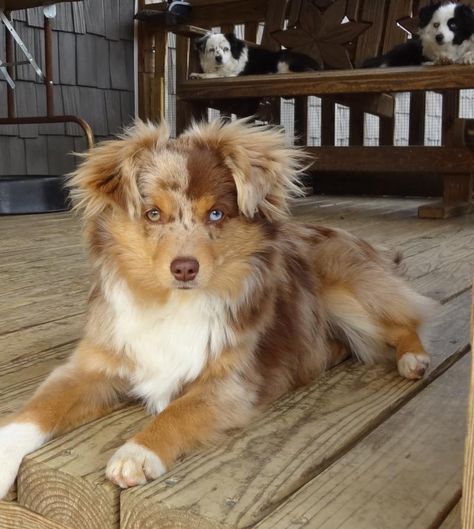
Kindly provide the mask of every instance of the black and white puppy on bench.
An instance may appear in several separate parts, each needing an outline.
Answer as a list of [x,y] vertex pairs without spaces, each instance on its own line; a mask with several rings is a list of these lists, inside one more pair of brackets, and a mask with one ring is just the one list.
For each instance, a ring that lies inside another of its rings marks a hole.
[[367,60],[362,67],[380,67],[413,66],[424,64],[474,64],[474,11],[472,7],[461,3],[453,2],[446,3],[436,2],[421,9],[419,13],[419,24],[418,37],[397,46],[384,55]]
[[321,69],[320,65],[308,56],[286,50],[275,52],[258,47],[249,47],[244,41],[237,38],[234,33],[209,33],[194,41],[198,52],[203,73],[190,73],[190,79],[205,79],[223,77],[233,77],[241,75],[266,74],[312,71]]

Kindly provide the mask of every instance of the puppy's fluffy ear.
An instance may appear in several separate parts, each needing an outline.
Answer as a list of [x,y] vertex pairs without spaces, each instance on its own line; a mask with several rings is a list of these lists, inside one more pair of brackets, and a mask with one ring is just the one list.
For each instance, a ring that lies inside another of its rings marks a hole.
[[205,49],[207,41],[210,35],[209,33],[203,36],[204,37],[196,38],[194,41],[194,45],[195,49],[199,52],[203,52]]
[[419,14],[419,28],[423,28],[427,26],[430,22],[436,10],[441,6],[441,2],[435,2],[420,9]]
[[252,218],[257,212],[272,221],[287,218],[289,210],[289,199],[293,196],[301,196],[301,189],[298,185],[300,175],[309,157],[301,150],[287,145],[283,129],[265,126],[251,126],[246,118],[231,122],[213,121],[209,123],[194,124],[181,136],[179,140],[217,151],[232,174],[237,188],[237,197],[239,209],[245,216]]
[[98,215],[108,207],[118,206],[127,211],[130,216],[135,216],[140,213],[141,201],[137,180],[140,161],[146,151],[151,153],[158,147],[165,144],[169,137],[169,129],[165,122],[158,125],[138,120],[115,140],[104,141],[85,153],[78,154],[82,161],[76,170],[69,176],[68,185],[75,209],[82,212],[85,218],[90,218]]
[[234,33],[225,33],[224,35],[227,40],[228,40],[230,47],[231,53],[234,59],[238,59],[240,56],[242,52],[245,47],[245,42],[237,38]]

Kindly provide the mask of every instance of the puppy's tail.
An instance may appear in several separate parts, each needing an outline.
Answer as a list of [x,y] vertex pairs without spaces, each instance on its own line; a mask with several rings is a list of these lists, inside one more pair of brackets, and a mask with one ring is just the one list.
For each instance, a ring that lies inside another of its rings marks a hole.
[[415,292],[402,282],[394,281],[392,286],[387,285],[388,295],[385,300],[383,295],[372,296],[368,294],[364,300],[357,297],[349,290],[337,286],[327,289],[324,293],[325,304],[327,308],[331,327],[335,336],[347,343],[358,359],[365,363],[371,364],[387,357],[388,350],[387,337],[387,332],[383,322],[389,321],[402,327],[416,327],[419,332],[427,319],[431,319],[435,313],[436,303],[429,299]]

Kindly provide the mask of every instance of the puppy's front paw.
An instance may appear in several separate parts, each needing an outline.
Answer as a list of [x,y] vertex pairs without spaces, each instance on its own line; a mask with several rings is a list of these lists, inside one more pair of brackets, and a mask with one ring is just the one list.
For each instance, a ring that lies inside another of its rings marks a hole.
[[0,446],[0,500],[6,496],[13,485],[15,481],[19,468],[21,461],[21,459],[12,456],[9,452],[10,451]]
[[435,62],[436,65],[450,65],[454,64],[454,60],[446,56],[441,56],[437,58]]
[[468,52],[462,57],[462,58],[460,62],[463,64],[467,65],[471,65],[474,64],[474,52],[472,51]]
[[18,473],[19,468],[23,458],[27,454],[40,447],[48,438],[35,424],[27,423],[17,423],[13,422],[0,428],[0,499],[4,498],[7,494],[12,486]]
[[157,478],[167,471],[161,460],[155,453],[143,446],[133,441],[128,441],[114,453],[106,468],[106,477],[110,480],[124,489],[126,488],[145,484],[149,481]]
[[399,359],[397,364],[399,372],[401,376],[410,380],[416,380],[422,378],[430,364],[430,358],[428,354],[424,352],[419,352],[415,353],[407,352]]
[[203,78],[202,74],[198,73],[192,73],[189,75],[189,79],[193,80],[194,79],[201,79]]

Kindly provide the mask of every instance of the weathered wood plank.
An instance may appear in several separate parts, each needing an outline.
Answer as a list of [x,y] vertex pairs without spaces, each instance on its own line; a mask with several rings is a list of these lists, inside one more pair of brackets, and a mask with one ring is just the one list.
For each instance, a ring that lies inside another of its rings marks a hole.
[[64,526],[49,520],[15,503],[0,502],[0,527],[3,529],[69,529]]
[[[465,457],[463,490],[462,511],[462,525],[463,529],[471,529],[474,523],[474,364],[471,368],[471,374],[470,393],[468,415],[468,427],[465,450]],[[471,306],[471,344],[474,344],[474,297],[473,295]]]
[[362,69],[304,73],[298,73],[258,76],[245,76],[229,78],[190,80],[181,82],[178,86],[178,95],[181,99],[193,101],[215,99],[275,96],[322,95],[360,93],[403,92],[407,91],[430,90],[461,89],[474,87],[474,73],[472,69],[461,66],[428,66],[424,67],[383,68],[371,70],[369,75],[367,69]]
[[461,500],[456,505],[450,512],[444,522],[440,525],[439,529],[461,529]]
[[302,528],[318,527],[318,529],[366,529],[370,527],[388,529],[404,527],[415,529],[424,529],[437,526],[454,497],[459,494],[462,482],[463,452],[470,358],[468,354],[381,426],[375,430],[348,453],[290,498],[256,528],[263,529],[286,529],[293,523]]
[[[337,367],[313,385],[287,396],[262,415],[252,427],[237,435],[214,451],[196,455],[186,460],[157,482],[122,494],[122,529],[133,529],[158,526],[163,528],[180,527],[205,529],[249,527],[259,521],[283,500],[345,452],[362,436],[381,422],[394,410],[432,380],[433,372],[421,383],[411,384],[401,378],[392,370],[379,366],[374,368],[353,364]],[[460,350],[466,351],[467,341],[468,293],[443,307],[439,325],[434,331],[428,347],[433,353],[434,374],[439,373]]]
[[[114,412],[105,418],[88,424],[50,443],[24,460],[18,480],[18,495],[19,503],[47,518],[63,524],[73,529],[106,529],[118,527],[120,492],[118,488],[105,479],[104,468],[113,451],[143,425],[148,418],[141,405]],[[44,487],[46,481],[48,486]]]

